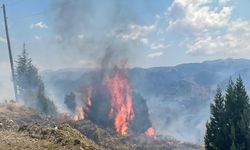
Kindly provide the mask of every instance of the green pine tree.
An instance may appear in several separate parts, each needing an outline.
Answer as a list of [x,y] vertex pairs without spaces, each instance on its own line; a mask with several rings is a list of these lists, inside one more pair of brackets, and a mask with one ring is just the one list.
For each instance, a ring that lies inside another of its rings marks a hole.
[[250,149],[250,145],[249,141],[250,141],[249,135],[250,131],[249,129],[250,123],[250,118],[249,120],[250,114],[250,108],[249,99],[241,78],[242,77],[239,77],[236,82],[234,89],[235,93],[234,110],[227,110],[233,112],[232,123],[234,125],[235,129],[235,145],[238,150],[248,150]]
[[216,148],[214,144],[214,135],[212,133],[211,126],[209,122],[206,123],[206,127],[207,131],[206,129],[205,140],[205,146],[206,150],[215,150]]
[[235,132],[235,127],[233,126],[231,126],[230,133],[230,139],[231,141],[230,150],[237,150],[235,143],[237,142],[235,142],[236,138],[235,135],[236,137]]
[[235,105],[235,91],[234,89],[235,85],[231,78],[227,86],[225,97],[225,114],[224,135],[225,143],[223,143],[225,149],[230,149],[232,145],[232,140],[231,136],[232,132],[232,126],[235,126],[231,123],[233,122],[232,119],[234,115]]
[[237,149],[234,142],[233,142],[230,148],[230,150],[237,150]]
[[222,150],[226,149],[231,150],[249,150],[250,148],[250,105],[248,96],[240,76],[235,83],[231,80],[230,80],[226,90],[226,94],[225,96],[224,103],[217,100],[223,97],[217,89],[217,93],[215,97],[214,104],[211,105],[211,115],[210,122],[205,126],[207,127],[205,139],[205,148],[208,150]]
[[26,105],[40,112],[43,112],[51,115],[56,114],[56,108],[53,102],[46,96],[45,87],[43,82],[40,77],[38,73],[38,69],[32,64],[32,62],[31,58],[29,58],[24,46],[22,54],[18,56],[18,57],[16,61],[16,79],[18,90],[18,96],[24,103]]
[[224,132],[223,134],[224,129],[224,125],[225,117],[224,118],[225,113],[224,98],[222,94],[222,92],[220,88],[217,88],[217,91],[214,99],[214,103],[212,104],[211,105],[210,110],[211,108],[211,112],[210,123],[209,121],[206,125],[207,129],[205,137],[205,145],[206,149],[213,150],[221,149],[223,147],[220,143],[224,143],[224,136],[223,138]]

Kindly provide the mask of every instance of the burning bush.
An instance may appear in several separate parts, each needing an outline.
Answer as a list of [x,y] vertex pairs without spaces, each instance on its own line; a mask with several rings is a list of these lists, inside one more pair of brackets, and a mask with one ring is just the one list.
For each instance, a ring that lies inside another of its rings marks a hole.
[[151,123],[149,119],[148,110],[145,99],[140,95],[132,92],[132,87],[128,79],[127,72],[126,68],[114,67],[109,73],[104,76],[101,76],[101,79],[95,81],[99,81],[98,83],[92,84],[91,92],[88,92],[85,96],[87,115],[88,119],[99,125],[103,127],[110,128],[114,128],[116,132],[122,135],[127,135],[131,131],[138,134],[143,133],[150,127],[151,127]]

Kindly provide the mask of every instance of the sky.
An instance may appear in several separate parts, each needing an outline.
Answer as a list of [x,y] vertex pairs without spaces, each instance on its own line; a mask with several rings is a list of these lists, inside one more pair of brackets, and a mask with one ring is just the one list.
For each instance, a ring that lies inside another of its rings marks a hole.
[[[139,0],[104,0],[100,1],[96,0],[89,1],[85,0],[0,0],[0,4],[6,4],[10,36],[14,58],[21,53],[23,43],[26,42],[26,48],[35,65],[41,70],[55,70],[65,68],[84,68],[95,67],[98,59],[102,56],[105,50],[110,46],[126,51],[126,56],[129,59],[130,67],[141,67],[170,66],[183,63],[196,62],[200,62],[207,60],[230,58],[245,58],[250,59],[250,15],[249,11],[250,5],[250,0]],[[3,14],[0,13],[0,87],[12,86],[8,83],[1,80],[10,81],[10,72],[7,47],[5,33],[3,23]]]

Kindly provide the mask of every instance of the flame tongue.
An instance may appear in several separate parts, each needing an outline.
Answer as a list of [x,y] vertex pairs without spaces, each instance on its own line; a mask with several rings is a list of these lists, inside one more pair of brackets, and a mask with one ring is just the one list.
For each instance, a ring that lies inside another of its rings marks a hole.
[[91,99],[92,89],[91,88],[87,88],[86,93],[86,100],[85,104],[86,108],[86,111],[89,112],[92,104]]
[[83,120],[85,117],[85,113],[82,107],[81,106],[77,106],[75,110],[75,114],[73,115],[72,115],[68,113],[64,113],[60,115],[59,114],[59,119],[61,119],[65,120],[65,119],[69,121],[76,121]]
[[156,140],[156,138],[155,131],[153,127],[151,127],[147,129],[145,133],[146,136],[155,140]]
[[82,107],[81,106],[77,106],[75,112],[75,116],[74,114],[73,118],[74,121],[83,120],[85,115],[85,114]]
[[114,118],[114,125],[116,132],[120,133],[122,135],[127,135],[128,133],[128,129],[129,123],[134,117],[134,113],[132,103],[132,92],[130,83],[127,78],[126,73],[117,71],[106,79],[106,83],[111,96],[111,107],[109,116],[110,118]]

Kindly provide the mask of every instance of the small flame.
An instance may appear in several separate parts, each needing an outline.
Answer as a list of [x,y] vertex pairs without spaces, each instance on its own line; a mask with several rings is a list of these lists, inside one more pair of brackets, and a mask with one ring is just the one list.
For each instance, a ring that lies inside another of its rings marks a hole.
[[60,120],[75,121],[83,120],[84,118],[84,112],[82,108],[83,107],[77,107],[76,109],[76,113],[73,115],[72,115],[68,113],[63,113],[58,116],[59,121]]
[[145,133],[146,136],[151,138],[155,140],[156,139],[155,130],[153,127],[151,127],[147,129]]
[[175,143],[172,141],[167,141],[163,142],[167,145],[171,145]]
[[86,112],[89,112],[90,110],[91,104],[92,106],[91,98],[92,92],[91,88],[87,88],[86,93],[86,99],[85,104],[86,108]]
[[76,112],[74,116],[73,115],[73,120],[76,121],[85,119],[84,118],[85,114],[82,107],[81,106],[77,106],[76,109],[76,111],[74,112]]
[[119,70],[107,78],[106,83],[111,96],[111,104],[110,115],[109,113],[110,118],[114,118],[114,127],[116,131],[117,132],[122,135],[126,135],[128,134],[128,130],[129,122],[133,120],[134,116],[134,113],[132,103],[132,92],[130,83],[127,78],[126,71],[125,73],[123,70]]

